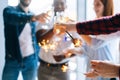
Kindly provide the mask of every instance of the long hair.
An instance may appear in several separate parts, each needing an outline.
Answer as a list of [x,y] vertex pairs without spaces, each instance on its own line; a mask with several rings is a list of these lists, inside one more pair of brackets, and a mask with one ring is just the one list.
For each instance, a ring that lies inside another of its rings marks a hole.
[[103,2],[104,8],[103,16],[110,16],[114,14],[114,9],[113,0],[101,0],[102,4]]

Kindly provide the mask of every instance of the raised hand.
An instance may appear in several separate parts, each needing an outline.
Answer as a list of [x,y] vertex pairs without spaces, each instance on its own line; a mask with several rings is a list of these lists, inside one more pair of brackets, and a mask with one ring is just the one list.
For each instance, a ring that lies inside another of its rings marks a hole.
[[54,23],[54,31],[53,29],[54,34],[60,35],[65,33],[66,29],[66,27],[61,25],[60,23],[56,23],[55,25]]
[[48,20],[49,15],[46,13],[40,13],[42,14],[35,15],[32,17],[32,21],[37,21],[41,23],[45,23],[46,21],[47,20]]
[[68,24],[70,23],[57,23],[59,24],[55,24],[54,29],[54,33],[59,34],[63,34],[67,32],[65,31],[73,31],[77,32],[76,29],[76,24],[74,23]]

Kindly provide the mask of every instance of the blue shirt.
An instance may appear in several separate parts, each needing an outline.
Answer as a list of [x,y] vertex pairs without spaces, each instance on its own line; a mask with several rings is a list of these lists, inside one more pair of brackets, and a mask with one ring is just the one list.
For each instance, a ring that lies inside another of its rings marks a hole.
[[25,26],[25,24],[29,22],[31,26],[32,33],[31,33],[33,45],[35,53],[35,55],[37,55],[39,50],[39,48],[37,44],[36,39],[35,32],[36,22],[31,22],[31,18],[33,15],[34,14],[29,11],[30,12],[26,13],[18,6],[15,7],[9,6],[5,8],[3,12],[4,26],[5,41],[5,45],[6,59],[8,59],[9,58],[18,60],[18,62],[21,62],[22,60],[21,49],[20,51],[19,37],[21,33]]

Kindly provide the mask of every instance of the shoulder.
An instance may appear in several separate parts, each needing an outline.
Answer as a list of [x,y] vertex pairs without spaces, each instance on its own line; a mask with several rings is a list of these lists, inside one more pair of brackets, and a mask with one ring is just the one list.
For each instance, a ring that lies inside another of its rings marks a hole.
[[17,7],[13,6],[8,6],[4,8],[4,10],[8,9],[6,10],[11,9],[15,9]]
[[14,10],[16,10],[16,7],[14,6],[8,6],[4,8],[3,12]]

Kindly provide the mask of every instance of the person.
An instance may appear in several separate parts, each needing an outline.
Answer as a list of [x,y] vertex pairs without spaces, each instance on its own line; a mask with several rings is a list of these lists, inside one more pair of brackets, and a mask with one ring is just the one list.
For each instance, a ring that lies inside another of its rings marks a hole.
[[69,23],[62,23],[57,25],[59,26],[63,26],[61,28],[57,27],[59,28],[54,28],[53,32],[57,31],[56,30],[56,29],[60,30],[59,34],[57,35],[65,33],[66,30],[71,31],[78,32],[76,33],[88,35],[91,34],[92,35],[105,34],[116,33],[111,35],[116,35],[118,38],[119,34],[119,30],[120,30],[119,24],[120,26],[119,22],[120,18],[120,14],[118,12],[118,14],[111,16],[104,17],[99,19],[92,20],[83,22]]
[[43,26],[40,24],[41,27],[38,28],[36,34],[38,42],[40,45],[41,49],[39,53],[40,61],[40,65],[38,71],[38,80],[70,80],[69,77],[70,71],[67,69],[69,68],[68,63],[70,59],[73,55],[68,54],[64,52],[64,48],[65,49],[71,46],[72,45],[71,42],[70,37],[69,37],[65,34],[66,35],[62,35],[58,37],[57,38],[56,34],[53,33],[53,30],[54,22],[56,22],[58,18],[59,21],[63,21],[62,20],[61,18],[65,18],[66,17],[65,14],[65,10],[67,6],[66,4],[66,0],[53,0],[53,9],[51,13],[53,13],[49,22],[48,28],[46,30],[45,25],[45,23]]
[[[54,33],[56,29],[59,30],[59,34],[58,35],[65,33],[66,30],[71,31],[78,32],[76,33],[88,35],[90,34],[92,35],[105,34],[112,35],[112,39],[113,38],[120,37],[120,21],[119,23],[120,19],[120,14],[116,14],[116,15],[104,17],[102,18],[89,21],[82,22],[70,23],[62,23],[57,25],[62,27],[58,28],[60,27],[56,28],[55,27],[53,31]],[[101,71],[103,70],[104,68],[104,71],[106,72],[104,73],[109,73],[110,70],[111,72],[116,74],[115,76],[113,73],[114,77],[118,77],[118,75],[120,75],[119,72],[118,67],[115,66],[118,64],[112,64],[114,65],[114,69],[118,69],[115,71],[111,71],[110,67],[113,65],[107,65],[109,64],[107,61],[105,64],[104,62],[104,65],[103,69],[101,69],[99,70]],[[112,74],[110,75],[108,74],[107,75],[108,79],[111,75],[112,76]],[[104,67],[108,67],[105,70]],[[110,39],[111,37],[107,38]],[[93,70],[95,69],[96,70],[94,67]],[[106,74],[101,75],[104,76],[104,75]],[[98,66],[100,66],[99,64]]]
[[30,11],[29,10],[29,6],[31,2],[31,0],[20,0],[19,4],[18,5],[13,7],[14,6],[9,6],[5,8],[4,9],[3,14],[4,24],[5,42],[5,63],[2,78],[2,80],[17,80],[20,70],[22,74],[24,80],[36,80],[37,75],[37,71],[38,65],[37,67],[38,61],[38,56],[39,48],[36,41],[35,30],[37,23],[38,22],[42,22],[44,23],[47,18],[48,15],[44,13],[38,14],[40,15],[35,15]]
[[[87,71],[91,70],[90,69],[90,63],[91,59],[94,60],[106,60],[110,61],[114,63],[117,63],[117,60],[116,62],[113,56],[112,56],[112,53],[116,52],[117,53],[115,54],[113,54],[115,57],[116,55],[117,54],[119,54],[119,38],[113,38],[113,39],[111,38],[110,40],[106,38],[109,36],[105,35],[81,35],[82,37],[85,41],[87,43],[85,47],[84,45],[85,48],[90,48],[85,50],[87,50],[85,54],[86,54],[92,57],[90,59],[89,57],[85,60],[87,60]],[[100,18],[105,16],[109,16],[113,15],[113,0],[94,0],[94,10],[96,14],[96,18]],[[110,78],[97,77],[93,79],[88,79],[91,80],[111,80]],[[115,78],[112,78],[112,80],[116,80]],[[114,50],[113,48],[114,46]]]
[[[96,18],[101,18],[102,17],[109,16],[113,15],[114,11],[113,13],[114,9],[113,11],[114,6],[113,5],[113,1],[111,0],[105,0],[107,1],[103,0],[94,0],[94,10],[96,14]],[[84,35],[83,37],[89,46],[91,43],[91,37],[87,36]],[[81,36],[82,36],[82,35],[81,34]],[[101,37],[102,37],[102,36],[101,35]]]

